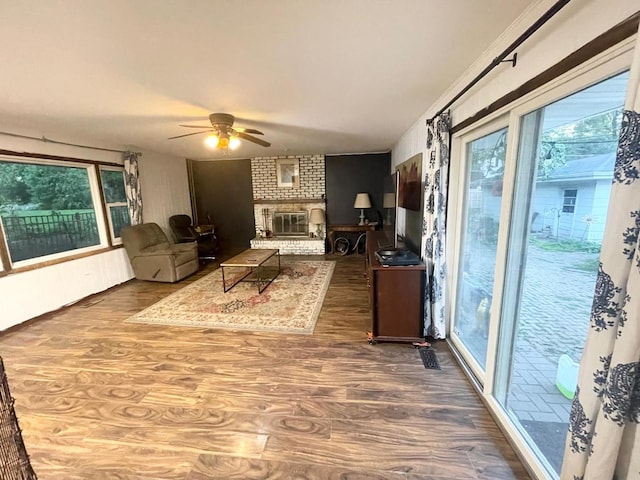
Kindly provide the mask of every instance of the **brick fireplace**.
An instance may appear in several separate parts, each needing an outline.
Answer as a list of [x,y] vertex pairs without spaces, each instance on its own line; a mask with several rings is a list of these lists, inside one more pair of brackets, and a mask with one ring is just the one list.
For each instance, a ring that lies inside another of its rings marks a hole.
[[[257,157],[251,160],[256,237],[251,242],[251,248],[279,248],[281,254],[320,255],[325,253],[326,226],[322,225],[321,236],[316,235],[316,225],[309,225],[308,220],[312,208],[319,208],[325,211],[325,168],[324,155],[311,155],[313,156]],[[277,164],[280,159],[297,161],[299,168],[299,177],[294,186],[278,187]]]

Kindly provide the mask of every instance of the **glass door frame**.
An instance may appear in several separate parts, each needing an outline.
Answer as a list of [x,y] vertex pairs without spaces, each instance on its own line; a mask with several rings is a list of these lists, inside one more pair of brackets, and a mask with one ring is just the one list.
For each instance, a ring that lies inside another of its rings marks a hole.
[[[472,125],[452,135],[450,186],[450,207],[447,224],[450,297],[451,301],[448,311],[448,342],[483,399],[491,414],[534,476],[541,479],[556,478],[546,460],[541,460],[541,451],[527,442],[521,430],[493,393],[501,394],[501,390],[505,388],[511,366],[512,345],[507,343],[514,330],[505,327],[509,322],[504,318],[511,313],[504,308],[506,298],[505,279],[519,270],[519,262],[508,255],[512,228],[511,222],[517,171],[517,156],[520,146],[520,128],[522,119],[525,115],[628,69],[631,64],[635,35],[597,56],[592,58],[563,75],[488,116],[479,124]],[[491,310],[488,338],[486,369],[484,373],[454,332],[455,322],[453,318],[458,286],[459,256],[462,243],[461,232],[464,218],[467,159],[467,146],[471,141],[506,126],[508,128],[501,210],[493,293],[494,303]]]
[[[490,359],[496,355],[489,355],[496,347],[498,331],[496,327],[498,323],[494,317],[500,313],[496,307],[499,302],[492,302],[487,339],[487,367],[485,371],[466,347],[455,331],[455,320],[454,316],[457,303],[458,286],[461,257],[460,253],[464,239],[462,234],[465,220],[465,207],[467,199],[467,185],[470,174],[470,164],[468,155],[471,143],[478,139],[500,130],[507,128],[507,139],[505,159],[505,172],[501,205],[500,226],[504,218],[504,209],[509,207],[510,203],[508,195],[507,171],[512,139],[508,115],[503,115],[489,121],[467,133],[454,138],[452,146],[452,159],[461,159],[451,166],[450,178],[459,180],[450,184],[450,199],[456,199],[455,203],[458,207],[455,212],[453,225],[449,225],[448,234],[454,238],[453,248],[448,249],[449,252],[457,252],[448,261],[450,272],[454,272],[451,278],[450,315],[449,336],[450,341],[464,358],[473,375],[486,392],[486,374],[493,366]],[[497,273],[502,270],[499,265],[503,260],[497,255],[496,260],[496,274],[494,281],[492,294],[494,298],[501,298],[501,284],[502,279]],[[504,229],[500,227],[496,248],[498,252],[504,250],[504,239],[501,233]]]

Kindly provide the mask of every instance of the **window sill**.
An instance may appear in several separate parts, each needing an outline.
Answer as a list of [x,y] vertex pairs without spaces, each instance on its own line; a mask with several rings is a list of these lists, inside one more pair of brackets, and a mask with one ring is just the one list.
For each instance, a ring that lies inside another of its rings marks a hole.
[[113,245],[115,246],[105,247],[87,252],[67,256],[60,258],[45,261],[2,271],[0,271],[0,277],[39,269],[62,263],[105,253],[123,247],[122,245]]

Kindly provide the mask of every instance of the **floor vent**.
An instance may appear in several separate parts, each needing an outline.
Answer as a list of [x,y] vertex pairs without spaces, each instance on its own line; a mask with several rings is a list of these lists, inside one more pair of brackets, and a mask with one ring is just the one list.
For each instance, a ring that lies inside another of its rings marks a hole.
[[431,348],[418,348],[419,353],[424,365],[426,369],[434,369],[441,370],[439,362],[436,355],[436,351]]

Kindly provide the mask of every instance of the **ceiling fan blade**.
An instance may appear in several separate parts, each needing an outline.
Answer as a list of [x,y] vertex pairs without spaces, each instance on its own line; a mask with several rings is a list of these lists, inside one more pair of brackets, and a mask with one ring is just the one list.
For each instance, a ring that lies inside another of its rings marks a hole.
[[208,126],[201,126],[187,125],[181,124],[178,126],[189,128],[200,128],[209,129],[212,127]]
[[260,131],[255,129],[249,128],[243,128],[239,127],[241,128],[233,128],[238,132],[249,134],[264,135],[263,132]]
[[255,143],[264,147],[270,147],[271,145],[270,143],[242,132],[237,132],[238,137],[239,137],[245,140]]
[[197,132],[186,134],[170,137],[167,139],[175,139],[193,135],[195,135],[203,133],[207,133],[213,131],[213,130],[209,129],[211,130],[200,131],[202,132]]

